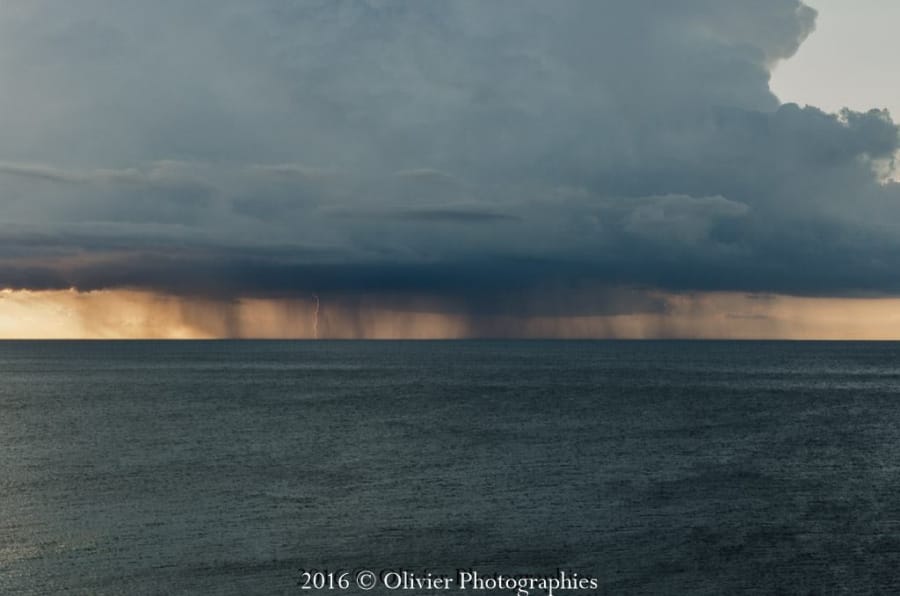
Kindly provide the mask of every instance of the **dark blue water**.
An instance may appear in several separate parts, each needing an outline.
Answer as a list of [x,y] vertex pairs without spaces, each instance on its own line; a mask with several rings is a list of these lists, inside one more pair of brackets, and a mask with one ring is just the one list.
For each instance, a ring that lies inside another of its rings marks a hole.
[[603,594],[896,593],[900,590],[900,343],[668,342],[0,342],[0,594],[299,594],[299,568],[352,569],[402,568],[450,573],[459,568],[535,575],[565,569],[597,578]]

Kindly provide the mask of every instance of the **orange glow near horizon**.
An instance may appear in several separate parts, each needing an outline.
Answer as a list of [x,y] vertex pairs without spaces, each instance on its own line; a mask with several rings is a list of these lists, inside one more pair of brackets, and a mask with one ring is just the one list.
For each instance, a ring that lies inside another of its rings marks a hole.
[[[391,310],[375,302],[358,302],[352,307],[323,301],[319,317],[320,338],[419,339],[448,339],[490,336],[564,338],[853,339],[887,340],[900,338],[900,299],[803,298],[777,295],[760,297],[734,293],[707,293],[690,295],[659,294],[668,306],[665,312],[616,315],[515,317],[511,316],[472,317],[456,313]],[[315,299],[247,299],[225,301],[178,297],[128,290],[109,290],[92,292],[1,290],[0,295],[0,339],[115,339],[314,338]]]

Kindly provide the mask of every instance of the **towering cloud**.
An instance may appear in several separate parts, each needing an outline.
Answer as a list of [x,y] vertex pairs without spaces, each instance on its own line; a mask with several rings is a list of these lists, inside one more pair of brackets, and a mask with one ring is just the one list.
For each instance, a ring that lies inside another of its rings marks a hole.
[[668,306],[639,287],[667,292],[727,291],[817,296],[898,294],[900,186],[889,178],[899,130],[885,111],[825,113],[815,108],[780,103],[767,85],[772,65],[790,56],[814,29],[815,12],[796,0],[572,0],[550,3],[539,0],[365,0],[243,1],[34,0],[2,4],[0,19],[0,287],[36,289],[133,289],[214,299],[321,296],[344,303],[368,295],[414,312],[560,314],[659,312]]

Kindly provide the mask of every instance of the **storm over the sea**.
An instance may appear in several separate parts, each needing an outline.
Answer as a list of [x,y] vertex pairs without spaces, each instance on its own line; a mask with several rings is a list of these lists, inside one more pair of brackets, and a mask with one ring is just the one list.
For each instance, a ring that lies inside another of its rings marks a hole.
[[[313,296],[332,307],[330,336],[416,335],[417,325],[431,324],[434,336],[509,335],[621,335],[709,335],[717,320],[766,320],[772,337],[817,335],[778,321],[778,311],[720,306],[692,325],[677,317],[685,301],[748,299],[888,299],[898,293],[900,186],[891,176],[899,131],[886,109],[827,111],[779,101],[768,84],[773,67],[792,56],[815,28],[816,12],[797,0],[590,1],[470,0],[439,2],[360,0],[138,2],[36,0],[6,4],[0,11],[0,286],[11,291],[138,292],[153,304],[177,300],[181,319],[157,310],[140,316],[173,335],[248,336],[233,305],[267,301],[256,321],[283,306],[304,312],[299,336],[311,336]],[[78,333],[102,336],[105,308],[65,305],[88,322]],[[643,317],[639,333],[613,317]],[[128,324],[119,317],[115,332],[128,337]],[[587,328],[577,318],[603,317]]]
[[[900,594],[900,342],[900,329],[900,129],[885,105],[900,106],[894,59],[900,10],[897,0],[807,0],[745,0],[0,0],[0,594],[217,595],[443,593],[548,596],[555,594]],[[803,63],[832,86],[804,87]],[[580,580],[580,587],[532,585],[545,578]],[[881,74],[868,87],[856,73]]]

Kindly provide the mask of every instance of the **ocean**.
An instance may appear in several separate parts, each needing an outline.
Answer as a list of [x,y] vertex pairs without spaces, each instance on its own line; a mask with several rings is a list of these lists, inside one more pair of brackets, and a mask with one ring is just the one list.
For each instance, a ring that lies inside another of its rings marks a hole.
[[[555,341],[368,342],[308,341],[117,342],[0,342],[0,594],[427,594],[422,587],[363,590],[354,582],[362,569],[387,582],[385,571],[454,576],[460,568],[491,576],[536,577],[564,573],[594,580],[595,587],[563,594],[835,594],[900,593],[900,343],[806,342]],[[350,573],[348,588],[304,590],[305,572]],[[517,589],[461,590],[458,585],[433,593],[516,594]]]

